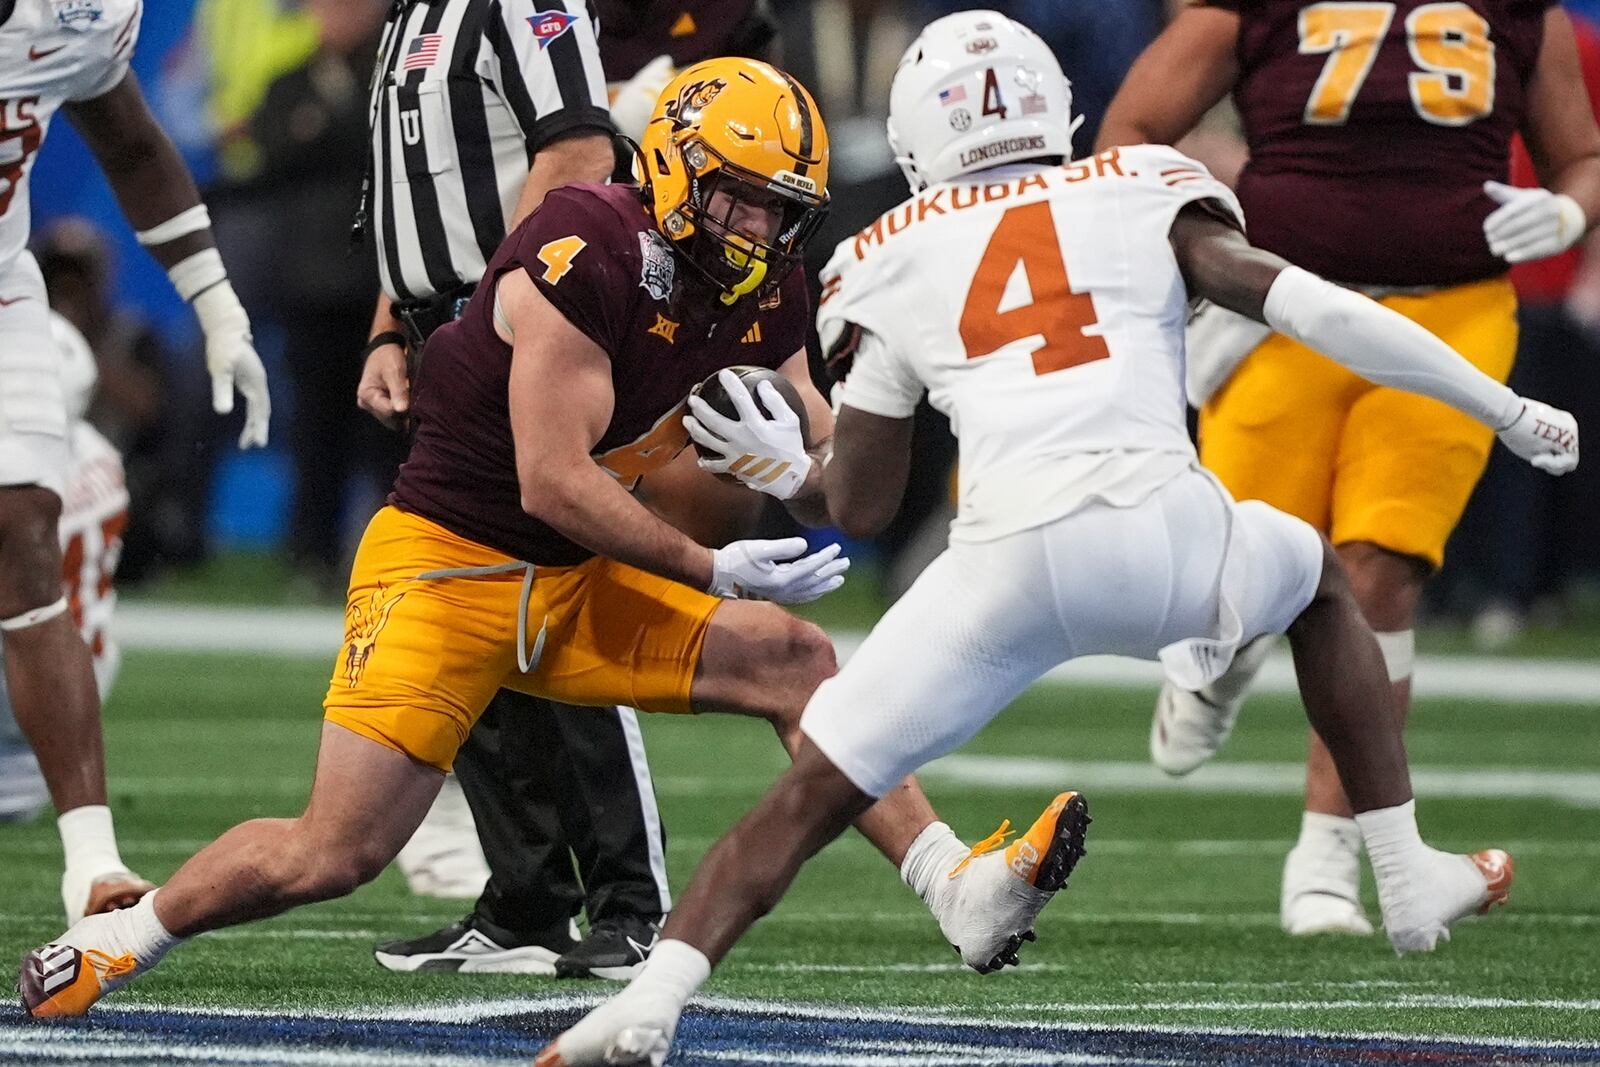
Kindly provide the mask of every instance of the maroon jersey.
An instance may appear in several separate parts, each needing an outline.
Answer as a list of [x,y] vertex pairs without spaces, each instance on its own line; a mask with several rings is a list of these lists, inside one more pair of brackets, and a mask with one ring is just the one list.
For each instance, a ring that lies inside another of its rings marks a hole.
[[631,77],[657,56],[667,54],[679,70],[703,60],[724,55],[739,55],[760,58],[772,39],[774,28],[758,0],[599,0],[600,51],[607,82],[621,82]]
[[[689,443],[681,422],[690,388],[721,368],[744,364],[776,368],[804,347],[810,311],[804,279],[796,270],[768,300],[744,299],[716,326],[697,325],[672,302],[686,299],[668,243],[653,227],[634,186],[585,184],[557,188],[499,247],[461,318],[436,330],[425,347],[412,411],[418,428],[410,454],[400,471],[390,503],[512,557],[539,564],[569,565],[593,555],[522,510],[508,407],[512,347],[498,337],[493,324],[493,281],[510,271],[524,268],[546,298],[609,356],[615,398],[611,421],[593,453],[595,461],[631,490],[645,473],[665,465]],[[551,380],[542,386],[559,392],[563,383]]]
[[1480,226],[1495,204],[1481,191],[1485,180],[1506,181],[1511,137],[1523,120],[1526,87],[1542,45],[1544,15],[1556,0],[1398,0],[1352,3],[1299,0],[1204,0],[1242,15],[1237,50],[1240,74],[1233,93],[1251,153],[1238,188],[1252,242],[1336,281],[1400,286],[1449,285],[1503,274],[1507,265],[1490,253]]

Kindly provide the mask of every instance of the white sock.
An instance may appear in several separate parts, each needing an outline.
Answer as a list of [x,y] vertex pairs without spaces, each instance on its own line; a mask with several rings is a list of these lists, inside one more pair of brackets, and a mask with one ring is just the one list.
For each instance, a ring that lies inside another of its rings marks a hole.
[[1354,818],[1346,818],[1323,813],[1307,811],[1303,813],[1301,832],[1296,847],[1304,847],[1320,854],[1335,852],[1343,854],[1359,854],[1362,842],[1362,834],[1360,826]]
[[1420,837],[1415,818],[1415,799],[1401,805],[1355,814],[1355,822],[1359,825],[1364,843],[1375,873],[1379,878],[1400,873],[1426,848]]
[[937,821],[924,828],[908,849],[900,869],[902,879],[930,908],[934,908],[938,888],[947,883],[949,874],[966,856],[970,850],[945,823]]
[[681,940],[671,939],[658,942],[652,950],[641,971],[629,988],[655,996],[668,996],[681,1009],[710,975],[711,966],[707,957],[697,948]]
[[117,847],[110,809],[104,805],[86,805],[68,811],[58,816],[58,829],[63,846],[66,869],[86,872],[93,876],[125,869]]
[[85,950],[93,948],[115,956],[132,953],[142,970],[154,965],[164,955],[183,940],[169,933],[155,914],[154,901],[159,890],[147,894],[133,907],[87,917],[58,941]]

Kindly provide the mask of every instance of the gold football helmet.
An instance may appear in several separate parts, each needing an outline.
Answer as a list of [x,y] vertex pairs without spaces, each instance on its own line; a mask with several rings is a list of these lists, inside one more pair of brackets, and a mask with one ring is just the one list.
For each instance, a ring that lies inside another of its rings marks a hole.
[[796,80],[766,63],[742,58],[718,58],[696,64],[679,73],[665,88],[641,140],[641,180],[647,205],[662,233],[674,242],[685,258],[718,292],[722,305],[731,305],[749,293],[770,293],[794,267],[827,208],[828,136],[813,98]]

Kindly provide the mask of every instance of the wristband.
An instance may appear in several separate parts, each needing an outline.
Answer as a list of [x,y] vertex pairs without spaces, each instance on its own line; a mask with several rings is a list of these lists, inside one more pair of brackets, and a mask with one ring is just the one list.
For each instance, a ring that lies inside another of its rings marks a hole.
[[148,229],[136,232],[136,238],[141,246],[150,247],[166,243],[191,234],[209,229],[211,224],[207,209],[204,204],[198,204]]
[[359,357],[363,362],[378,348],[391,344],[399,345],[403,351],[408,347],[408,338],[403,334],[394,330],[386,330],[372,337],[364,346],[360,353]]

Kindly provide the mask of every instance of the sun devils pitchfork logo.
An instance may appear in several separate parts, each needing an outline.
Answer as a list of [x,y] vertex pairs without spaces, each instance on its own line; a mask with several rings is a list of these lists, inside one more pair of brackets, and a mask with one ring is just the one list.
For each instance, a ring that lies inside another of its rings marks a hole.
[[404,596],[405,591],[386,597],[384,587],[380,585],[372,594],[366,605],[354,602],[347,608],[346,623],[346,649],[344,657],[344,671],[349,688],[353,688],[358,684],[373,650],[378,636],[386,624],[393,609]]

